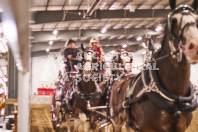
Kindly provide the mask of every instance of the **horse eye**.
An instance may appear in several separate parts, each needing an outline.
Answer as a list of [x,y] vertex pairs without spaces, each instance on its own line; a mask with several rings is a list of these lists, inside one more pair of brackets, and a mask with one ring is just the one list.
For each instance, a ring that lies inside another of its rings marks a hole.
[[186,38],[183,37],[182,41],[182,45],[185,45],[186,43]]
[[173,31],[175,26],[177,25],[177,19],[172,19],[171,24],[171,30]]

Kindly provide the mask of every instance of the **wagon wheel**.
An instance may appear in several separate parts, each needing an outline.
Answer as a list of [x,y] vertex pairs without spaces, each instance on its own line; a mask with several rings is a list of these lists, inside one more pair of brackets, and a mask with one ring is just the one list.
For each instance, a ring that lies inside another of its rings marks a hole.
[[52,121],[53,129],[57,132],[59,131],[60,119],[60,106],[58,105],[59,103],[58,101],[56,104],[55,95],[53,95],[52,100]]

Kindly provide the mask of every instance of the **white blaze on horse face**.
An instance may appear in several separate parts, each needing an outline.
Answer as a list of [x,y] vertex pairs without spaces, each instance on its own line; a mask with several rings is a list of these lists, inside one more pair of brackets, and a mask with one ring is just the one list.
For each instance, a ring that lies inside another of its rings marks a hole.
[[121,59],[123,60],[123,63],[130,63],[130,59],[131,59],[129,56],[121,55]]
[[112,73],[111,63],[110,62],[106,62],[105,65],[105,76],[111,77],[110,76]]
[[131,63],[125,63],[124,68],[127,72],[131,72]]
[[91,71],[91,62],[86,62],[84,65],[84,71]]
[[[183,33],[183,37],[185,38],[185,42],[183,46],[182,45],[182,50],[187,59],[188,63],[192,64],[197,63],[198,63],[198,30],[197,26],[193,25],[195,26],[190,26],[186,27]],[[182,29],[187,23],[192,22],[197,23],[198,17],[198,16],[192,13],[190,14],[192,15],[184,15],[183,18],[182,25]],[[176,18],[178,22],[178,24],[180,23],[182,15],[181,14],[177,14],[173,16],[175,17],[173,18]]]
[[86,55],[85,53],[85,60],[87,60],[91,61],[92,59],[92,54],[91,53],[87,53]]

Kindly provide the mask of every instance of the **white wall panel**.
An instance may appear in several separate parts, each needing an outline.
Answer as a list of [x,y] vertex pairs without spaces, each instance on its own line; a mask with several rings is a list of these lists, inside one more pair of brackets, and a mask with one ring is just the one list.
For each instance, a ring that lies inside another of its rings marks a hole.
[[31,95],[32,94],[36,92],[37,92],[37,88],[41,88],[43,87],[42,85],[43,83],[47,84],[46,83],[51,85],[51,88],[55,88],[54,83],[56,80],[58,76],[58,68],[55,61],[54,62],[53,56],[58,53],[54,52],[50,52],[49,55],[36,57],[32,57],[32,91]]
[[197,86],[198,86],[198,64],[194,64],[196,65],[191,65],[191,77],[190,78],[191,82]]
[[[56,63],[53,58],[53,55],[58,53],[51,53],[47,56],[48,55],[44,56],[34,57],[32,59],[32,93],[37,92],[37,88],[42,88],[42,83],[54,83],[54,81],[56,81],[58,75],[58,71],[59,67],[57,67]],[[192,83],[198,86],[198,64],[191,66],[191,77],[190,79]],[[141,54],[135,54],[134,56],[133,67],[136,67],[141,65],[143,64],[143,60],[146,57]],[[133,68],[133,73],[136,74],[140,72],[140,70]],[[53,85],[51,86],[55,88],[55,86]]]

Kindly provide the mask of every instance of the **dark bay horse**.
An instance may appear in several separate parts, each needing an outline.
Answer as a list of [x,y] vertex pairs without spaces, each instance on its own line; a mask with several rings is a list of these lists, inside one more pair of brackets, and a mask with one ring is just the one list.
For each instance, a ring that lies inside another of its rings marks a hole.
[[[71,100],[70,101],[71,106],[72,104],[73,114],[75,116],[79,116],[79,114],[82,115],[82,113],[89,116],[90,123],[90,130],[94,130],[96,128],[96,124],[95,121],[97,120],[97,116],[98,116],[96,112],[88,110],[87,108],[91,106],[92,107],[94,107],[104,105],[103,94],[104,92],[102,88],[104,88],[98,85],[96,78],[98,76],[93,76],[94,74],[93,67],[95,52],[94,52],[91,50],[86,50],[82,45],[81,47],[83,51],[82,58],[82,63],[81,72],[80,70],[81,75],[77,78],[78,82],[76,82],[76,85],[74,89],[73,90],[73,95]],[[84,129],[85,130],[78,130],[81,131],[89,131]],[[85,118],[82,120],[86,121]]]
[[[131,84],[131,82],[134,78],[129,78],[125,81],[123,80],[115,82],[112,90],[110,106],[111,106],[111,118],[114,119],[114,131],[120,132],[122,124],[125,122],[127,127],[132,127],[135,131],[146,132],[184,132],[191,122],[192,116],[191,112],[197,108],[197,103],[195,94],[192,86],[190,82],[190,64],[194,64],[198,62],[198,31],[197,27],[198,17],[194,9],[196,10],[198,1],[194,1],[193,10],[190,6],[184,5],[175,8],[176,2],[175,0],[169,2],[173,11],[169,14],[166,28],[164,34],[164,38],[162,42],[162,47],[160,51],[154,54],[150,62],[152,65],[156,61],[156,66],[160,70],[152,70],[147,67],[137,76],[135,78],[135,83]],[[121,91],[118,94],[118,90],[123,84],[124,81],[125,83]]]

